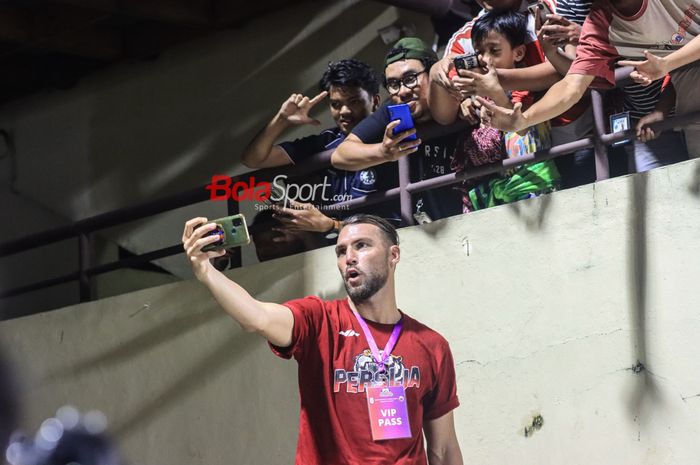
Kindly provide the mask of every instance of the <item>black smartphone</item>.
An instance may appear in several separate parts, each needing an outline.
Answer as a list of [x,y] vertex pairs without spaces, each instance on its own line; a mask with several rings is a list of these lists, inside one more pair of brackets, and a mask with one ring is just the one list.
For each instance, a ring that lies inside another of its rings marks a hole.
[[[628,130],[631,128],[631,124],[629,112],[624,112],[616,114],[610,116],[610,125],[611,133],[623,132]],[[631,139],[624,139],[610,145],[615,146],[628,144],[633,141]]]
[[540,28],[547,20],[546,15],[555,13],[551,9],[548,4],[543,1],[539,1],[535,3],[528,6],[530,12],[539,22]]
[[219,236],[219,240],[213,243],[207,245],[202,248],[204,252],[221,250],[248,244],[250,241],[250,238],[244,214],[239,214],[213,220],[209,222],[198,225],[195,229],[206,224],[216,223],[216,228],[203,236],[206,237],[214,235]]
[[478,54],[476,53],[467,54],[459,55],[453,58],[453,62],[456,69],[470,70],[479,67]]
[[[410,112],[410,107],[406,104],[398,104],[396,105],[391,105],[387,106],[390,121],[400,120],[400,124],[393,129],[393,134],[397,134],[415,128]],[[417,140],[417,136],[415,133],[403,139],[407,141]]]

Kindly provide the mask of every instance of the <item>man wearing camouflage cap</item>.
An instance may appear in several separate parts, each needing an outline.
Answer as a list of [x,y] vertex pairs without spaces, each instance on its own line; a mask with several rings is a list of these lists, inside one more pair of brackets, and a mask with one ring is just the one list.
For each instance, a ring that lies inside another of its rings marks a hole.
[[[420,139],[420,132],[417,140],[406,140],[417,131],[411,130],[393,134],[393,129],[399,124],[398,120],[392,121],[387,110],[387,105],[408,104],[415,125],[420,125],[433,120],[428,104],[430,67],[437,61],[437,54],[419,38],[410,37],[399,40],[388,52],[385,59],[385,75],[384,84],[390,95],[389,101],[355,127],[333,154],[332,163],[336,168],[348,170],[361,170],[410,155],[411,183],[450,173],[450,165],[457,147],[458,133],[424,141]],[[418,222],[425,222],[461,213],[461,198],[450,186],[413,195],[414,215]]]

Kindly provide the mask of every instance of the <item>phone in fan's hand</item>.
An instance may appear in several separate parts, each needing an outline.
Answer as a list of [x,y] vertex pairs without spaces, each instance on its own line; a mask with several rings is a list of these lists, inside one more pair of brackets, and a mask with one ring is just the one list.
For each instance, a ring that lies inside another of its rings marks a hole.
[[[610,116],[610,128],[612,133],[623,132],[629,130],[631,127],[631,122],[629,112],[624,112],[616,114]],[[613,147],[628,144],[634,141],[632,139],[624,139],[617,142],[611,144]]]
[[[399,104],[395,105],[391,105],[387,106],[390,121],[401,120],[398,126],[394,127],[393,132],[394,135],[415,128],[410,112],[410,107],[406,104]],[[417,140],[417,136],[415,133],[403,139],[406,141],[410,141]]]
[[216,224],[216,228],[204,235],[205,238],[214,235],[219,235],[219,240],[213,243],[205,245],[202,249],[203,252],[216,251],[244,245],[250,243],[250,238],[244,214],[237,214],[227,217],[221,218],[196,226],[195,229],[203,225],[212,223]]
[[470,70],[479,67],[478,53],[470,53],[468,54],[458,55],[453,58],[453,63],[457,71],[461,69],[466,70]]
[[528,6],[529,10],[536,20],[536,24],[540,27],[547,21],[547,15],[550,14],[554,14],[554,13],[546,2],[540,0],[537,2]]

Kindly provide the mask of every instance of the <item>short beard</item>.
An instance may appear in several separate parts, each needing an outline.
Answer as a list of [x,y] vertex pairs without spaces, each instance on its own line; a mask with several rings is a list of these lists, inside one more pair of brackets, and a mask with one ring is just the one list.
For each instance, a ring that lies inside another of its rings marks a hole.
[[365,302],[375,295],[378,291],[384,287],[388,279],[388,272],[381,274],[365,274],[365,282],[361,285],[357,287],[350,287],[346,280],[345,283],[346,292],[354,304],[357,304]]

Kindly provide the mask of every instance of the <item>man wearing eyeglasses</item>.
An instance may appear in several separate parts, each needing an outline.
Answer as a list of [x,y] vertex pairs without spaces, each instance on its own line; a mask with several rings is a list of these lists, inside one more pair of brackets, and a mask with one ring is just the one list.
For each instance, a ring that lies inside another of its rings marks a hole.
[[[386,106],[392,104],[407,104],[415,125],[433,120],[428,104],[430,67],[437,61],[437,54],[420,38],[402,38],[390,49],[385,58],[385,86],[390,95],[389,101],[355,127],[342,143],[338,146],[332,156],[332,163],[336,168],[348,170],[359,170],[397,160],[402,157],[412,155],[410,159],[411,182],[427,179],[451,173],[450,166],[457,146],[458,134],[453,134],[425,141],[406,139],[416,133],[415,129],[394,134],[392,130],[400,124],[398,120],[392,121]],[[461,200],[457,192],[449,186],[414,195],[412,201],[414,205],[414,218],[421,223],[461,213]]]

